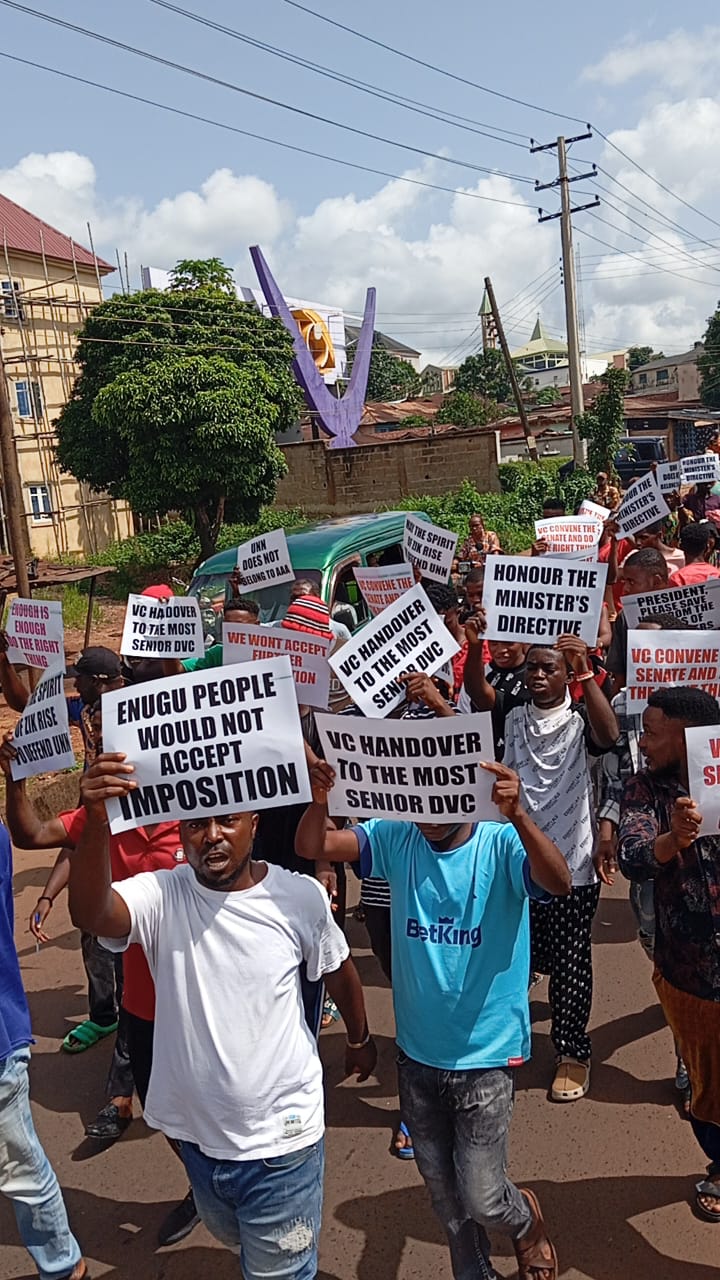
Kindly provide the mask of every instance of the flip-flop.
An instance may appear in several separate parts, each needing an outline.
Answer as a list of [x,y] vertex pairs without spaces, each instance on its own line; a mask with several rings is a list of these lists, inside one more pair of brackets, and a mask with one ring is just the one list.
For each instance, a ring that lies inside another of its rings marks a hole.
[[396,1133],[402,1135],[406,1140],[405,1145],[398,1148],[394,1137],[393,1142],[393,1150],[396,1157],[402,1160],[415,1160],[415,1154],[410,1133],[405,1123],[401,1120],[398,1126]]
[[700,1202],[700,1198],[707,1198],[720,1203],[720,1164],[714,1162],[709,1168],[707,1178],[696,1184],[695,1211],[706,1221],[714,1223],[720,1222],[720,1214],[706,1208]]
[[101,1026],[88,1019],[75,1027],[62,1039],[61,1048],[66,1052],[72,1054],[82,1053],[102,1040],[117,1031],[118,1021],[108,1026]]

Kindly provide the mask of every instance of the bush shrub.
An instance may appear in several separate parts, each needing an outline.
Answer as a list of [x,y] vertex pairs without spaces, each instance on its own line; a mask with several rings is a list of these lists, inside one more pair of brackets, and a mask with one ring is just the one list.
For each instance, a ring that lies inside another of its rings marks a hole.
[[542,518],[542,505],[545,498],[557,496],[563,499],[570,514],[593,488],[592,478],[587,471],[577,470],[565,479],[560,479],[557,472],[567,459],[551,459],[536,464],[531,462],[503,463],[499,468],[502,493],[480,493],[472,481],[466,479],[459,488],[441,496],[413,495],[397,502],[396,510],[424,510],[434,522],[457,533],[463,538],[467,535],[470,516],[476,512],[482,514],[487,526],[498,533],[503,550],[512,553],[527,549],[534,539],[534,520]]
[[[103,580],[103,594],[124,600],[130,592],[142,591],[147,585],[176,577],[189,582],[200,553],[199,541],[193,529],[186,521],[178,519],[163,525],[156,531],[140,534],[112,544],[108,548],[87,560],[89,564],[115,566],[118,571]],[[257,523],[251,526],[241,524],[223,525],[218,540],[218,551],[234,546],[254,536],[282,527],[290,532],[307,522],[302,508],[282,509],[266,508]]]

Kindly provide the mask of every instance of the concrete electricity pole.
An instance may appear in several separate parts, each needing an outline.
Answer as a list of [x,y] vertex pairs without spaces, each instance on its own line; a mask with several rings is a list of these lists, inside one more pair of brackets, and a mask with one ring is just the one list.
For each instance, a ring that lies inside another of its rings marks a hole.
[[15,569],[17,594],[24,598],[30,597],[30,585],[28,571],[29,546],[24,511],[23,495],[14,434],[13,420],[3,357],[0,348],[0,458],[8,535]]
[[537,145],[531,140],[531,153],[558,149],[558,178],[548,183],[535,183],[536,191],[560,187],[561,209],[559,213],[545,214],[539,209],[539,223],[560,218],[569,368],[573,446],[573,458],[576,465],[583,466],[586,460],[586,446],[579,434],[576,418],[584,412],[584,404],[578,328],[575,269],[572,236],[572,214],[600,205],[599,197],[584,205],[572,207],[569,186],[571,182],[587,179],[596,175],[596,165],[591,172],[569,177],[567,167],[567,148],[569,144],[591,138],[592,134],[588,125],[588,132],[568,139],[562,136],[552,143]]

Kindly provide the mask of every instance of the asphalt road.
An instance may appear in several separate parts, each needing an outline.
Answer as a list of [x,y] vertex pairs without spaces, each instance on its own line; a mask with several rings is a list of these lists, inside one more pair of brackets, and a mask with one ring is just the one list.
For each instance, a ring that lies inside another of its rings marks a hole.
[[[562,1280],[709,1280],[720,1275],[720,1227],[696,1220],[690,1206],[694,1182],[704,1173],[700,1152],[675,1106],[672,1041],[655,1000],[648,963],[636,942],[624,883],[603,895],[596,921],[593,1079],[589,1098],[572,1105],[550,1104],[547,1094],[553,1068],[545,984],[534,990],[534,1061],[519,1072],[510,1157],[511,1177],[536,1189],[557,1244]],[[71,1024],[87,1015],[78,935],[70,926],[63,902],[56,905],[48,921],[54,940],[37,955],[26,924],[52,856],[16,853],[17,942],[36,1035],[31,1078],[37,1129],[62,1183],[73,1227],[85,1251],[92,1276],[128,1280],[229,1280],[239,1274],[238,1263],[199,1227],[183,1245],[158,1252],[154,1235],[166,1211],[187,1190],[182,1168],[162,1138],[136,1120],[118,1144],[102,1152],[83,1138],[83,1126],[100,1106],[110,1046],[101,1045],[76,1058],[59,1052],[59,1042]],[[447,1251],[414,1164],[391,1158],[389,1150],[396,1107],[391,995],[369,948],[363,927],[351,919],[349,932],[380,1051],[377,1078],[361,1086],[341,1084],[342,1032],[339,1024],[321,1037],[328,1096],[327,1175],[319,1280],[450,1280]],[[0,1202],[0,1280],[35,1275],[29,1259],[18,1243],[10,1206]],[[496,1265],[501,1276],[515,1276],[514,1256],[501,1239],[496,1246]]]

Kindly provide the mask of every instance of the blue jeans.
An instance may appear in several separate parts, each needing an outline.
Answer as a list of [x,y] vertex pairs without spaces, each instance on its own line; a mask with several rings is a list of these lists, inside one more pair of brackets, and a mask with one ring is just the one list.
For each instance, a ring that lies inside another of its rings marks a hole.
[[417,1166],[428,1188],[435,1211],[446,1232],[449,1243],[453,1276],[458,1280],[489,1280],[496,1275],[489,1262],[490,1248],[486,1230],[495,1230],[516,1240],[529,1229],[533,1218],[528,1202],[506,1176],[507,1139],[514,1098],[514,1082],[511,1069],[448,1071],[420,1064],[400,1051],[398,1057],[400,1112],[412,1136]]
[[211,1234],[239,1255],[244,1280],[314,1280],[317,1270],[317,1256],[322,1212],[324,1157],[324,1142],[322,1138],[318,1143],[295,1152],[261,1160],[223,1161],[205,1155],[197,1145],[183,1141],[178,1144],[191,1184],[198,1212]]
[[43,1280],[59,1280],[70,1275],[81,1258],[81,1250],[70,1229],[60,1187],[35,1131],[29,1101],[28,1065],[30,1060],[30,1048],[21,1048],[0,1062],[0,1191],[12,1201],[20,1235]]

